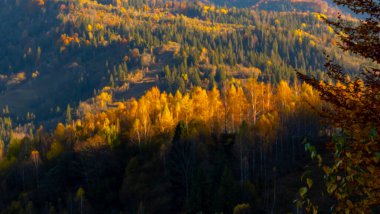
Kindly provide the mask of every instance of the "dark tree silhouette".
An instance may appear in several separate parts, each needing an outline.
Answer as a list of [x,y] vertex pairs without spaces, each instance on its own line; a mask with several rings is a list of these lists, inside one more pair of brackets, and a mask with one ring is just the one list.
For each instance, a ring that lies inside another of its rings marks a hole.
[[327,105],[320,113],[323,117],[328,119],[341,132],[332,140],[333,150],[335,159],[333,163],[322,167],[325,173],[327,192],[333,196],[336,200],[334,208],[336,212],[370,213],[379,208],[380,202],[380,183],[378,179],[380,172],[380,144],[380,72],[379,68],[380,58],[380,2],[372,0],[333,0],[336,4],[345,6],[355,13],[364,15],[365,20],[345,20],[340,16],[336,19],[324,18],[325,22],[333,28],[340,40],[339,46],[342,50],[354,53],[372,61],[372,66],[365,67],[360,75],[353,78],[348,76],[343,70],[341,66],[336,64],[328,57],[326,64],[327,74],[336,83],[328,83],[298,72],[299,77],[319,91],[322,99]]

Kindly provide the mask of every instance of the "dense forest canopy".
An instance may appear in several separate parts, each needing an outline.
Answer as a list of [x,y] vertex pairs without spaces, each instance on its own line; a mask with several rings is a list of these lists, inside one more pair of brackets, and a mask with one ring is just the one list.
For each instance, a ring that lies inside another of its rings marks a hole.
[[[2,108],[8,106],[11,116],[21,122],[25,122],[27,113],[35,115],[37,121],[45,121],[51,118],[61,118],[68,104],[74,106],[92,96],[94,92],[111,83],[115,86],[130,85],[132,90],[132,83],[143,82],[149,85],[139,84],[143,89],[159,84],[160,88],[174,92],[179,89],[183,92],[189,87],[193,85],[211,89],[215,84],[219,84],[226,78],[244,78],[258,75],[260,80],[276,83],[283,79],[292,81],[295,76],[294,68],[323,77],[323,51],[330,53],[344,65],[347,71],[354,72],[359,69],[363,61],[358,58],[344,54],[333,46],[336,42],[332,30],[325,26],[317,13],[268,12],[245,9],[235,9],[211,6],[201,3],[150,1],[72,1],[26,1],[2,1],[1,14],[3,20],[11,20],[1,23],[2,34],[1,43],[6,45],[0,51],[1,58],[0,67],[1,80],[0,85],[0,104]],[[136,89],[126,93],[128,98],[136,95],[134,91],[142,91]]]
[[[368,182],[361,185],[347,177],[348,185],[355,186],[360,194],[370,196],[375,200],[364,200],[367,208],[333,182],[342,180],[339,162],[350,153],[343,149],[332,156],[323,143],[332,139],[330,145],[344,146],[347,138],[370,143],[367,147],[360,147],[367,157],[363,163],[357,157],[350,164],[372,164],[370,169],[364,167],[359,175],[376,184],[374,177],[368,177],[367,171],[377,171],[378,153],[376,118],[378,91],[362,70],[378,71],[377,51],[362,51],[377,45],[378,13],[372,11],[375,21],[363,22],[354,15],[357,11],[351,9],[351,15],[338,16],[340,10],[329,1],[290,0],[284,1],[238,0],[234,1],[128,0],[0,0],[0,45],[0,186],[0,213],[158,213],[250,213],[325,212],[339,209],[345,205],[368,211],[377,204],[376,188],[363,188]],[[372,44],[360,39],[364,34],[360,27],[363,23],[371,26]],[[362,34],[349,34],[348,29],[358,29]],[[364,45],[362,49],[349,48],[354,44]],[[354,35],[357,40],[353,44],[347,35]],[[344,23],[351,28],[342,28],[338,23]],[[360,111],[365,106],[370,106],[369,111]],[[320,116],[328,114],[327,120],[321,120]],[[347,109],[335,104],[336,99]],[[329,162],[339,165],[330,167]],[[325,189],[323,175],[327,184]]]
[[[20,140],[12,137],[0,166],[6,186],[15,186],[11,189],[2,189],[2,203],[13,201],[11,206],[6,208],[5,212],[48,209],[66,213],[70,207],[76,210],[82,209],[82,201],[75,200],[75,194],[84,188],[83,199],[85,212],[120,210],[134,213],[141,209],[151,213],[161,209],[171,213],[178,209],[191,213],[203,210],[210,212],[231,212],[239,202],[253,211],[266,210],[276,202],[268,188],[276,182],[276,176],[284,174],[305,157],[301,136],[316,139],[320,125],[315,114],[304,100],[320,106],[319,95],[307,84],[290,86],[283,80],[275,87],[252,78],[243,83],[231,82],[225,85],[222,92],[215,88],[210,91],[197,87],[184,94],[178,91],[174,94],[159,91],[156,87],[150,90],[138,100],[132,99],[125,102],[113,102],[110,94],[105,90],[93,99],[80,105],[78,109],[82,119],[72,120],[68,115],[66,125],[58,124],[53,134],[48,134],[41,128],[34,134]],[[18,192],[22,192],[32,198],[16,200]],[[291,205],[274,209],[289,209]],[[99,163],[94,172],[94,161]],[[69,207],[60,204],[69,202]],[[27,173],[20,177],[19,172]],[[109,195],[104,200],[103,194]],[[239,179],[234,178],[238,174]]]

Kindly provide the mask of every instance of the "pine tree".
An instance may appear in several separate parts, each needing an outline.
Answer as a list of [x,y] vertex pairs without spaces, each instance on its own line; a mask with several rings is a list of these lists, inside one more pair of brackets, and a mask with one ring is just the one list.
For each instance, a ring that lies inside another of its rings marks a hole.
[[168,168],[170,179],[172,186],[172,190],[175,198],[175,202],[182,207],[185,203],[188,203],[190,198],[191,182],[194,169],[195,159],[195,152],[194,143],[187,141],[188,135],[188,128],[186,124],[182,121],[180,121],[175,130],[174,137],[172,141],[172,146],[169,152],[168,157]]

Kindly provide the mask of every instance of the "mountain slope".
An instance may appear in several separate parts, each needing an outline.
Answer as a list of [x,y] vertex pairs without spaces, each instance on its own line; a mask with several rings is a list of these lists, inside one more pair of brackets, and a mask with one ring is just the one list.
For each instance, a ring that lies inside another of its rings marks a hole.
[[123,92],[121,99],[139,95],[153,85],[158,85],[162,89],[173,93],[178,89],[183,92],[195,86],[210,88],[221,85],[227,79],[243,79],[255,75],[261,80],[276,83],[283,79],[293,80],[295,68],[311,74],[323,75],[323,51],[329,52],[345,65],[348,71],[353,72],[359,68],[361,60],[340,52],[330,45],[336,42],[331,32],[318,18],[318,14],[289,12],[283,13],[277,12],[273,13],[211,6],[203,3],[168,2],[158,1],[144,5],[144,1],[68,1],[46,1],[42,4],[33,0],[23,1],[0,1],[1,19],[10,21],[0,23],[0,32],[5,36],[0,38],[0,42],[4,48],[0,50],[0,108],[8,106],[14,118],[24,121],[29,111],[37,115],[37,121],[44,121],[53,118],[62,118],[68,104],[76,107],[80,101],[86,100],[106,86],[110,86],[114,93]]
[[361,16],[351,13],[353,12],[344,7],[338,6],[331,0],[235,0],[231,1],[227,0],[213,0],[209,1],[219,5],[223,6],[225,5],[239,7],[250,7],[254,9],[262,10],[277,11],[293,11],[306,12],[306,11],[322,13],[330,15],[336,15],[337,13],[341,13],[346,15],[350,14],[352,16],[357,17]]

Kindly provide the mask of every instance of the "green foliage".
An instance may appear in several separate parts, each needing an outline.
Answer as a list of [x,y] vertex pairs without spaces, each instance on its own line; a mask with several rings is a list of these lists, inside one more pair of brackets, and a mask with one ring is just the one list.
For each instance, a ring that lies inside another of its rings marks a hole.
[[235,180],[231,171],[228,167],[225,167],[223,171],[222,177],[221,177],[218,190],[217,190],[215,198],[215,210],[219,212],[227,213],[231,213],[234,209],[234,205],[238,202],[236,200],[236,196],[238,192],[238,187],[236,183],[235,184]]
[[[249,204],[252,212],[269,209],[265,203],[259,203],[259,198],[264,197],[263,201],[269,201],[267,189],[273,186],[265,180],[277,177],[268,176],[267,167],[276,167],[280,173],[286,173],[287,167],[291,167],[289,154],[297,155],[296,149],[281,151],[275,142],[281,140],[281,144],[289,149],[296,133],[301,136],[319,131],[317,126],[300,131],[301,122],[313,117],[293,94],[301,88],[308,94],[301,94],[317,103],[318,99],[306,85],[289,87],[285,81],[280,84],[288,90],[276,89],[270,85],[251,80],[251,87],[246,83],[226,83],[230,86],[223,94],[215,87],[211,92],[195,86],[190,93],[171,95],[156,88],[150,89],[140,100],[133,99],[123,102],[113,102],[110,94],[104,90],[90,102],[82,103],[79,109],[78,119],[64,125],[59,122],[53,134],[40,128],[19,142],[13,138],[8,156],[14,155],[15,159],[5,158],[3,170],[0,174],[7,186],[13,184],[26,189],[26,196],[31,198],[36,210],[45,209],[40,204],[46,201],[50,203],[49,209],[59,212],[71,206],[81,212],[88,212],[94,209],[102,211],[106,210],[111,206],[118,210],[126,210],[131,213],[142,211],[152,213],[158,210],[168,213],[178,212],[232,212],[237,204]],[[11,196],[2,199],[6,209],[11,201],[23,194],[24,189],[0,189],[2,194]],[[271,113],[260,112],[260,126],[254,124],[252,106]],[[35,179],[28,179],[17,174],[21,171],[34,173]],[[79,187],[86,189],[85,197],[74,197]],[[274,105],[279,101],[285,109],[278,110]],[[278,129],[279,119],[287,129]],[[133,140],[137,133],[141,138],[138,144]],[[289,165],[280,165],[274,160],[281,160]],[[35,198],[31,196],[37,191],[41,197]],[[266,134],[271,134],[270,138],[262,139]],[[255,95],[259,104],[255,105],[254,101]],[[226,128],[222,127],[227,117]],[[299,150],[301,145],[292,145]],[[252,104],[246,100],[252,97]],[[280,209],[274,205],[272,209]]]
[[247,214],[251,213],[251,206],[248,204],[239,204],[235,206],[233,212],[233,214]]
[[17,158],[15,157],[7,157],[3,159],[0,162],[0,171],[5,171],[7,170],[15,164],[17,163]]
[[[112,82],[117,91],[127,91],[122,86],[128,85],[128,90],[136,81],[147,86],[155,75],[159,76],[160,87],[174,93],[177,89],[184,92],[193,86],[212,87],[232,77],[244,77],[254,75],[249,70],[254,68],[260,70],[259,79],[275,83],[283,79],[293,80],[295,76],[294,68],[309,74],[314,74],[323,77],[323,51],[328,52],[339,61],[348,63],[342,63],[349,72],[357,71],[363,61],[353,56],[341,53],[330,45],[335,41],[333,37],[315,14],[281,13],[275,12],[271,13],[252,11],[248,9],[216,8],[205,13],[203,4],[156,1],[97,1],[87,1],[83,4],[71,4],[67,1],[48,1],[38,7],[36,1],[28,0],[17,5],[11,1],[1,1],[1,19],[9,21],[1,23],[2,35],[0,42],[5,43],[0,55],[8,56],[0,60],[0,69],[5,77],[0,80],[0,89],[4,92],[0,97],[0,106],[9,105],[18,115],[24,115],[28,112],[34,112],[38,122],[66,114],[48,110],[77,103],[90,97],[94,89],[99,89]],[[211,71],[213,66],[226,68],[218,72]],[[38,94],[39,99],[29,99],[33,94]],[[134,89],[126,97],[136,96]],[[217,83],[210,83],[212,74]],[[170,74],[163,68],[170,67]],[[20,84],[28,81],[28,86]],[[36,24],[30,25],[29,20]],[[29,3],[34,6],[28,8]]]
[[[191,180],[194,172],[195,162],[196,162],[195,155],[195,147],[194,143],[188,140],[188,128],[186,124],[182,121],[176,126],[175,133],[173,139],[171,148],[168,155],[168,171],[172,188],[173,188],[174,200],[177,200],[177,203],[183,206],[187,203],[190,198]],[[180,197],[181,195],[186,197]]]
[[[17,213],[28,211],[58,213],[119,213],[198,213],[245,213],[266,211],[270,209],[274,212],[289,208],[280,203],[291,199],[276,199],[276,181],[302,164],[301,141],[306,135],[316,141],[320,128],[315,116],[299,100],[303,96],[318,104],[319,96],[305,85],[288,86],[295,78],[294,67],[305,73],[324,77],[323,51],[330,53],[350,72],[355,72],[363,61],[354,56],[342,53],[330,45],[336,41],[315,14],[291,12],[283,13],[207,6],[200,2],[135,0],[57,1],[0,1],[1,28],[1,36],[0,63],[0,107],[5,106],[0,121],[0,135],[7,151],[4,158],[0,157],[0,210]],[[315,183],[306,175],[305,186],[298,193],[304,200]],[[48,126],[34,131],[33,125],[15,126],[31,121]],[[323,161],[310,143],[307,149],[316,160]],[[276,86],[277,82],[287,90],[280,97]],[[247,77],[256,77],[252,88],[247,87]],[[65,120],[66,126],[59,122],[53,134],[51,124]],[[330,192],[336,192],[340,187],[331,182]],[[141,97],[153,85],[159,86],[165,93],[154,88]],[[13,128],[18,138],[26,136],[22,141],[12,137]],[[325,168],[329,174],[335,174],[334,168]],[[29,175],[39,176],[37,184]],[[339,145],[338,157],[345,148]],[[377,133],[371,132],[371,138],[377,139]],[[41,160],[36,171],[36,160]],[[375,160],[380,161],[377,153]]]
[[[322,158],[316,154],[315,148],[308,147],[313,159],[317,159],[319,166],[323,169],[326,188],[327,193],[335,199],[331,209],[335,213],[371,213],[377,211],[380,199],[378,178],[380,170],[376,156],[380,149],[380,140],[377,134],[380,126],[380,112],[378,108],[371,108],[380,104],[380,87],[379,71],[380,55],[378,51],[380,42],[379,34],[380,8],[380,3],[376,1],[365,2],[353,0],[333,0],[339,5],[347,6],[354,14],[364,14],[366,17],[365,21],[347,21],[340,16],[336,19],[322,18],[341,41],[339,46],[342,50],[351,52],[372,61],[373,65],[365,67],[361,72],[361,77],[357,74],[355,78],[348,76],[345,68],[328,57],[326,64],[327,74],[334,82],[328,82],[303,74],[298,74],[303,80],[317,89],[321,93],[321,98],[327,107],[319,114],[327,120],[333,129],[337,129],[341,131],[333,133],[329,148],[333,156],[333,160],[322,162]],[[307,209],[314,208],[309,199],[304,199],[308,204]],[[311,186],[309,181],[307,186]]]
[[15,157],[15,158],[19,157],[21,149],[21,141],[17,139],[13,138],[12,137],[9,143],[7,153],[7,157],[10,158]]
[[54,141],[51,145],[50,149],[46,154],[46,158],[49,160],[51,160],[57,157],[62,154],[62,153],[64,149],[60,142]]
[[85,192],[83,188],[81,187],[77,190],[76,194],[76,198],[79,200],[83,200],[83,199],[85,196]]

